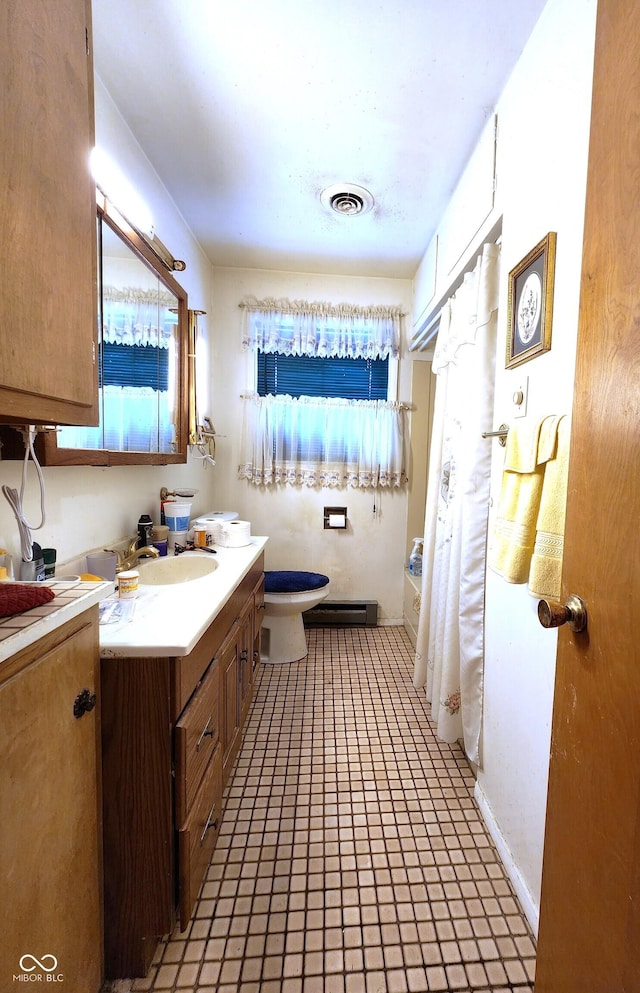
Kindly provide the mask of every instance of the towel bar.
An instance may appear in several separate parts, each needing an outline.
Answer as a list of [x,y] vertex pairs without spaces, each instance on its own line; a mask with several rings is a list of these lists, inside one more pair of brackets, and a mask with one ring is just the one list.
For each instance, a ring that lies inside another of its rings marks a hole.
[[489,432],[482,432],[482,439],[496,437],[499,439],[499,443],[503,448],[506,444],[506,439],[509,429],[508,425],[503,423],[499,427],[497,430]]

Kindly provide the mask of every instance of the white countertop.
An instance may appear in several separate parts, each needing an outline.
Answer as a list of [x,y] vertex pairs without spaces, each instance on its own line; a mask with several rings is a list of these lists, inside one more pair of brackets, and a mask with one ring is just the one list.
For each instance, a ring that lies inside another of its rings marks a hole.
[[[127,657],[182,656],[189,653],[262,552],[269,538],[253,536],[249,545],[236,548],[216,547],[216,569],[209,575],[187,582],[161,586],[143,586],[144,569],[141,569],[139,593],[134,600],[119,601],[132,613],[130,619],[100,624],[100,652],[103,657]],[[205,552],[183,552],[184,556],[203,556]],[[109,607],[111,596],[103,603],[103,607]]]
[[50,586],[56,596],[52,601],[24,612],[0,619],[0,663],[33,644],[42,637],[56,629],[110,595],[113,590],[113,583],[80,581],[62,582],[53,579],[37,585]]

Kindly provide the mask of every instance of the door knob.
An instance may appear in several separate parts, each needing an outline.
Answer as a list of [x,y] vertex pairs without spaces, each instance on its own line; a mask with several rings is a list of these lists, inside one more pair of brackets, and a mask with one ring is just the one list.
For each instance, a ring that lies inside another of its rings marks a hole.
[[576,594],[570,594],[564,605],[555,601],[542,600],[538,601],[538,617],[541,624],[544,628],[555,628],[567,623],[574,632],[581,632],[587,628],[587,613],[586,604]]

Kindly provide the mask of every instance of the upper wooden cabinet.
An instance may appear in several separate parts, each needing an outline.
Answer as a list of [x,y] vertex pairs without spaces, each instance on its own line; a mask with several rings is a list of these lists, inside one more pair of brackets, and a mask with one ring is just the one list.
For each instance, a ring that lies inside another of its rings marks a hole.
[[0,422],[97,424],[95,185],[90,173],[89,158],[94,139],[93,90],[90,0],[5,0],[0,7],[0,78],[3,82],[0,109],[0,250],[4,266],[0,303]]

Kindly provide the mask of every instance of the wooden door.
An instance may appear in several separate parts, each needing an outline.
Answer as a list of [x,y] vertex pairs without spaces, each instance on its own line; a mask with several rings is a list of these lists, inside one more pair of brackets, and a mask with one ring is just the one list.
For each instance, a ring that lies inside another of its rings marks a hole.
[[560,630],[553,719],[550,776],[542,887],[536,993],[631,993],[640,990],[640,467],[640,4],[635,0],[599,0],[576,379],[573,418],[562,596],[575,592],[586,601],[589,617],[587,633],[576,635],[565,627]]
[[[101,863],[97,785],[98,767],[98,707],[75,716],[74,702],[83,689],[97,695],[98,634],[97,607],[90,624],[83,615],[3,664],[0,692],[0,801],[0,875],[3,891],[0,914],[0,989],[6,991],[28,985],[59,983],[58,989],[96,993],[101,987],[102,965]],[[13,674],[5,681],[5,671]]]
[[3,88],[0,104],[0,243],[3,287],[0,296],[0,412],[3,420],[24,423],[98,424],[96,281],[97,277],[95,183],[89,171],[89,155],[94,142],[90,0],[5,0],[0,6],[0,80]]

